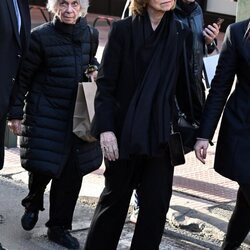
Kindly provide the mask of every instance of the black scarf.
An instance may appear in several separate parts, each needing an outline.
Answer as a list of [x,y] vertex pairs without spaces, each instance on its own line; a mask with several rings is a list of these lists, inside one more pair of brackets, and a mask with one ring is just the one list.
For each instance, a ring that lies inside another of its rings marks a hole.
[[188,16],[196,9],[198,5],[195,1],[190,3],[184,3],[183,0],[177,0],[177,4],[180,8],[185,14],[187,16]]
[[170,128],[171,112],[170,108],[172,100],[173,88],[176,82],[177,76],[176,64],[177,62],[177,34],[176,25],[172,11],[166,12],[157,28],[154,32],[148,32],[148,26],[150,21],[148,15],[138,16],[134,17],[132,24],[134,48],[134,59],[136,70],[136,79],[139,83],[129,107],[122,132],[120,148],[120,157],[125,159],[133,155],[154,156],[161,154],[166,149],[166,145],[170,134]]

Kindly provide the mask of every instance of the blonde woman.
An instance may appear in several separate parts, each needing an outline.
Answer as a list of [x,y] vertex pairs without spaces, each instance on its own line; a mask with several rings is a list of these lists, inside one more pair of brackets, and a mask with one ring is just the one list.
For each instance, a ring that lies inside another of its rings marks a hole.
[[114,23],[104,53],[97,80],[98,89],[95,101],[95,108],[96,114],[93,126],[95,135],[100,137],[101,146],[105,157],[106,168],[105,175],[105,187],[98,202],[86,242],[85,249],[90,250],[104,249],[109,250],[115,250],[117,246],[126,217],[133,189],[137,187],[140,203],[140,209],[130,249],[137,250],[155,250],[159,248],[163,232],[172,191],[173,167],[171,163],[169,149],[170,125],[172,117],[172,104],[174,92],[181,61],[183,42],[187,31],[173,18],[173,11],[175,4],[175,0],[132,0],[131,5],[132,16]]
[[[84,161],[82,153],[84,142],[77,138],[72,132],[73,113],[78,83],[80,81],[87,80],[84,73],[90,63],[95,67],[99,66],[96,59],[91,57],[91,33],[85,17],[88,6],[88,0],[48,0],[48,8],[54,15],[54,20],[33,29],[31,36],[31,43],[29,53],[20,73],[19,82],[20,89],[17,95],[17,100],[11,108],[9,116],[9,127],[15,134],[22,135],[20,144],[21,150],[21,162],[23,167],[29,171],[29,194],[22,200],[22,204],[25,208],[25,212],[21,220],[22,226],[25,230],[32,230],[37,222],[39,210],[44,210],[43,197],[46,186],[51,181],[49,221],[45,224],[48,228],[48,239],[70,249],[79,249],[79,241],[68,233],[72,226],[72,218],[82,181],[80,170]],[[92,46],[96,52],[98,40]],[[96,38],[98,38],[97,31],[93,29]]]

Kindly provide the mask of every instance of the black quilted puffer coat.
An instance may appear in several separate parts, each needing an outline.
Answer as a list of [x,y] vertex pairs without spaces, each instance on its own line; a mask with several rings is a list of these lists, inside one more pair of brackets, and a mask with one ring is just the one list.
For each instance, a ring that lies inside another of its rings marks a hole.
[[[73,114],[78,82],[83,80],[87,80],[84,73],[89,63],[98,65],[97,59],[93,58],[90,63],[91,38],[91,34],[85,18],[80,18],[75,25],[62,24],[56,17],[52,22],[46,23],[34,29],[31,34],[31,41],[29,53],[25,61],[21,72],[19,85],[20,87],[15,104],[11,108],[8,119],[23,119],[22,135],[20,144],[21,150],[21,163],[24,168],[29,171],[41,173],[54,177],[59,177],[65,163],[73,146],[76,152],[77,157],[81,157],[81,147],[82,141],[77,141],[77,146],[72,131]],[[98,44],[98,38],[94,44],[94,55]],[[99,34],[94,34],[97,39]],[[98,32],[94,28],[94,33]]]

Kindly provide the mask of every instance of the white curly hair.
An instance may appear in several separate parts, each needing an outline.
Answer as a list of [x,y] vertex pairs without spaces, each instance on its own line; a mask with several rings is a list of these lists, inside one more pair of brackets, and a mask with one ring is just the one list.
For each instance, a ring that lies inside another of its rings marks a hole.
[[[48,0],[47,7],[48,11],[49,11],[54,14],[56,15],[58,9],[57,7],[58,5],[60,0]],[[77,0],[80,4],[81,8],[80,13],[81,16],[86,16],[89,5],[89,0]]]

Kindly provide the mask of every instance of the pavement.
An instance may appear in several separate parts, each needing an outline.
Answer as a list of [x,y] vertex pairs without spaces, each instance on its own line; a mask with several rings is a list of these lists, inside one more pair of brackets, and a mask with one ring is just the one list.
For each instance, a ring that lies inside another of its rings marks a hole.
[[[209,148],[205,166],[197,160],[193,152],[186,155],[186,164],[175,167],[175,171],[173,187],[173,193],[170,205],[170,209],[167,215],[166,225],[160,249],[219,249],[226,231],[228,220],[235,204],[236,193],[238,187],[237,183],[231,181],[217,174],[213,169],[213,163],[215,150],[215,146]],[[23,209],[20,204],[21,199],[29,192],[27,188],[28,174],[20,165],[19,154],[19,147],[15,148],[6,148],[5,153],[5,164],[3,170],[0,171],[0,197],[1,203],[0,214],[0,241],[4,246],[10,250],[57,249],[64,249],[48,241],[44,224],[48,218],[48,197],[49,185],[46,191],[45,198],[45,204],[46,210],[40,214],[38,223],[34,230],[27,232],[22,229],[20,223],[20,218],[23,213]],[[72,232],[79,240],[82,247],[87,233],[96,202],[104,186],[104,179],[103,174],[105,167],[103,164],[100,169],[84,177],[79,199],[75,212]],[[109,30],[109,26],[104,19],[100,19],[97,23],[96,27],[100,33],[100,44],[97,56],[100,59],[104,47],[107,40],[107,35]],[[123,231],[119,244],[118,249],[128,249],[133,232],[134,224],[129,222],[129,215]],[[41,14],[38,10],[31,10],[33,27],[43,22],[43,18]],[[242,249],[250,249],[250,237],[247,237]],[[90,23],[98,16],[90,13],[87,17]],[[219,35],[219,47],[223,38],[223,34]],[[216,146],[217,131],[214,140]]]

